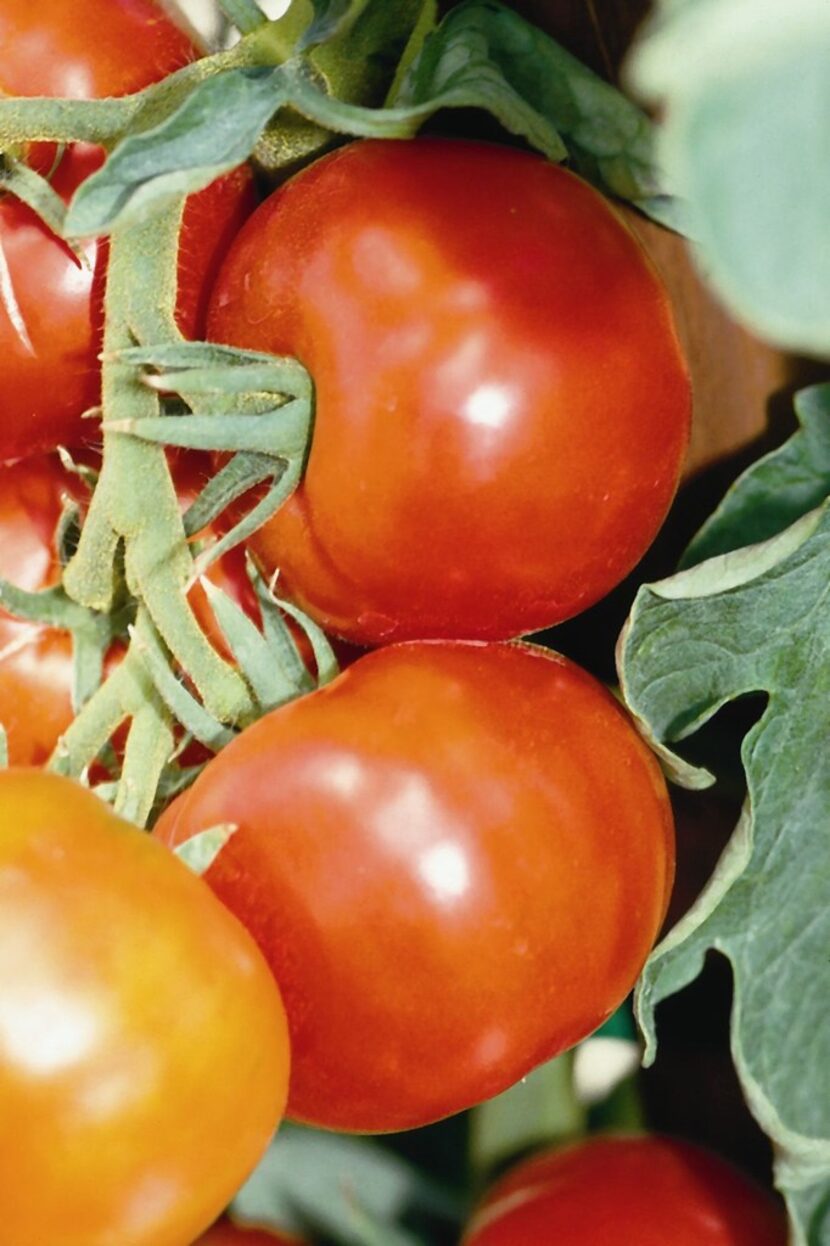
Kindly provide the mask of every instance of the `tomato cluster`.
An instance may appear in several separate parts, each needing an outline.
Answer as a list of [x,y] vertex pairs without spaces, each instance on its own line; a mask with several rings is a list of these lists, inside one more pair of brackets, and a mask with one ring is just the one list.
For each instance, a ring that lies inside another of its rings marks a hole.
[[[15,767],[0,775],[0,1214],[6,1246],[190,1246],[263,1246],[292,1238],[218,1217],[258,1158],[286,1105],[295,1119],[341,1130],[384,1131],[418,1126],[479,1103],[595,1030],[628,994],[664,921],[675,865],[669,798],[657,763],[614,698],[570,661],[516,639],[578,613],[620,582],[652,541],[674,494],[688,435],[689,386],[665,293],[645,254],[608,204],[576,176],[520,151],[477,143],[421,140],[349,144],[296,176],[254,212],[253,176],[242,168],[187,200],[179,248],[177,320],[182,334],[299,358],[313,375],[316,425],[297,493],[248,543],[261,568],[334,636],[374,649],[329,684],[248,726],[161,815],[152,838],[138,834],[80,785],[39,771],[72,719],[71,643],[59,630],[0,614],[0,714]],[[67,494],[85,511],[87,488],[50,452],[68,444],[95,465],[102,337],[108,245],[90,240],[83,261],[29,208],[8,194],[0,200],[0,343],[4,377],[0,439],[0,577],[32,592],[59,582],[53,536]],[[563,1240],[599,1246],[610,1215],[584,1193],[600,1184],[630,1211],[638,1242],[778,1246],[777,1223],[732,1177],[679,1144],[602,1142],[537,1161],[499,1188],[468,1230],[469,1246],[541,1245],[555,1220]],[[153,0],[0,1],[0,92],[90,98],[134,93],[200,55]],[[33,144],[24,155],[65,202],[105,158],[97,147]],[[221,825],[234,831],[199,882],[170,851]],[[257,620],[240,550],[211,574]],[[170,456],[184,504],[206,475],[205,460]],[[232,656],[197,585],[190,603],[216,650]],[[746,1207],[749,1237],[712,1229],[729,1203]],[[653,1227],[636,1209],[633,1191],[649,1186]]]

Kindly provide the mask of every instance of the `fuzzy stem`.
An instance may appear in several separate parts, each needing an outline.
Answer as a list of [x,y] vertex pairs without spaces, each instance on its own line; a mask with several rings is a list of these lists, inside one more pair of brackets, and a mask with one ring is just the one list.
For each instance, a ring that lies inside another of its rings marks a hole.
[[258,5],[255,0],[218,0],[219,7],[232,24],[244,35],[250,33],[268,21],[267,16]]
[[250,694],[241,676],[219,656],[202,632],[185,596],[194,569],[163,448],[107,429],[110,421],[158,415],[158,397],[138,379],[134,369],[117,361],[117,351],[133,345],[136,338],[170,337],[174,330],[178,237],[183,201],[146,223],[116,231],[111,241],[107,289],[107,325],[104,342],[103,403],[104,465],[76,554],[64,575],[65,588],[74,599],[99,609],[111,607],[113,594],[112,554],[122,540],[128,589],[143,603],[168,648],[193,681],[208,711],[221,721],[235,723],[248,719],[254,711]]

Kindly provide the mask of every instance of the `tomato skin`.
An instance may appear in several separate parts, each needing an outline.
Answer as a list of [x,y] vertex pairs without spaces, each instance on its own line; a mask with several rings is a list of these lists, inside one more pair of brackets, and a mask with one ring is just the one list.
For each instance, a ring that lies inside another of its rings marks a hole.
[[299,1239],[274,1230],[241,1225],[225,1217],[195,1242],[194,1246],[303,1246]]
[[284,1108],[289,1058],[284,1010],[267,968],[249,937],[195,876],[143,833],[121,821],[96,796],[66,779],[28,769],[0,773],[0,1097],[1,1209],[4,1246],[186,1246],[217,1216],[262,1154]]
[[207,826],[228,821],[240,828],[205,876],[210,885],[255,936],[281,987],[291,1027],[293,1063],[288,1112],[297,1119],[333,1128],[368,1132],[416,1127],[491,1096],[597,1027],[629,992],[664,916],[673,870],[673,831],[665,785],[655,761],[609,693],[571,662],[531,646],[435,642],[394,646],[365,655],[328,686],[259,720],[211,762],[192,788],[169,807],[154,833],[175,845]]
[[[7,270],[0,294],[0,352],[3,358],[4,391],[0,413],[0,461],[6,462],[66,445],[94,442],[100,436],[96,423],[80,418],[100,402],[100,354],[103,326],[103,304],[108,248],[106,239],[83,244],[88,268],[20,201],[9,195],[0,198],[0,251]],[[149,0],[81,0],[80,4],[56,0],[37,5],[0,2],[0,46],[8,53],[0,70],[0,89],[12,94],[93,97],[121,94],[144,87],[199,55],[193,44]],[[208,293],[229,244],[257,202],[250,170],[240,168],[188,200],[185,211],[179,261],[178,324],[185,336],[196,337],[203,331]],[[80,143],[65,149],[50,181],[65,203],[103,160],[102,151]],[[44,175],[50,171],[54,148],[34,148],[31,161]]]
[[[72,659],[70,637],[54,628],[17,620],[0,610],[0,721],[6,730],[11,764],[40,766],[48,759],[58,739],[71,721]],[[57,456],[43,456],[0,468],[0,577],[27,591],[37,591],[58,582],[59,568],[54,546],[54,536],[64,494],[81,500],[85,492],[77,478],[63,469]]]
[[536,156],[485,144],[421,139],[355,143],[317,162],[270,197],[249,220],[229,253],[214,292],[207,332],[213,340],[299,356],[314,377],[317,399],[315,430],[304,483],[288,503],[250,544],[267,572],[279,567],[287,591],[328,630],[361,645],[413,638],[508,638],[549,626],[584,609],[612,588],[636,563],[655,535],[674,493],[688,436],[691,391],[664,290],[638,243],[603,198],[570,173]]
[[199,53],[190,38],[166,16],[156,0],[71,0],[38,0],[36,6],[24,0],[2,0],[0,7],[0,46],[14,53],[5,57],[0,74],[0,83],[7,94],[26,96],[61,96],[80,99],[120,96],[138,91],[197,58]]
[[462,1246],[546,1246],[555,1241],[574,1246],[670,1246],[786,1246],[787,1233],[784,1215],[770,1196],[723,1159],[688,1143],[656,1136],[628,1137],[594,1138],[535,1158],[520,1165],[498,1183],[470,1224]]

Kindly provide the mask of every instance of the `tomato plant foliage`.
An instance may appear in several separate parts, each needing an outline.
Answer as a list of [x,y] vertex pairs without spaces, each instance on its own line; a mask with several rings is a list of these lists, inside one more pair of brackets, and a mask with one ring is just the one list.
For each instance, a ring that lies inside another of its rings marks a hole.
[[[826,1201],[830,1180],[830,1103],[826,1094],[830,1036],[826,1020],[830,879],[826,839],[830,784],[826,747],[830,678],[826,601],[830,554],[830,512],[826,501],[796,518],[796,512],[830,490],[823,440],[812,423],[830,416],[830,392],[826,386],[801,396],[800,407],[806,426],[785,446],[740,478],[692,550],[730,549],[640,592],[620,648],[620,672],[626,699],[658,744],[667,750],[698,730],[728,701],[754,692],[767,694],[766,710],[742,743],[748,790],[743,816],[710,884],[692,910],[653,955],[639,986],[639,1011],[654,1057],[654,1007],[699,974],[706,950],[713,947],[730,958],[735,979],[732,1050],[749,1104],[778,1148],[778,1183],[787,1195],[801,1242],[822,1243],[830,1232]],[[690,785],[704,785],[714,778],[677,760],[676,775]],[[793,1051],[810,1052],[809,1061],[792,1059]],[[751,545],[760,530],[769,539]]]

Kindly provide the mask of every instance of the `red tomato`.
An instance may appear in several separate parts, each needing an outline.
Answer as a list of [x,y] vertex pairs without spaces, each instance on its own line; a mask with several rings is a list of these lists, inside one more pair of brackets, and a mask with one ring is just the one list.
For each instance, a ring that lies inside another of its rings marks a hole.
[[216,1217],[257,1162],[279,1120],[285,1103],[289,1056],[284,1010],[270,974],[248,935],[196,877],[144,834],[120,820],[94,795],[66,779],[30,769],[0,773],[0,1155],[0,1215],[5,1246],[186,1246]]
[[722,1159],[689,1144],[660,1137],[597,1138],[531,1159],[508,1174],[495,1188],[473,1220],[463,1240],[464,1246],[549,1246],[554,1242],[569,1246],[787,1246],[786,1218],[770,1196]]
[[[71,720],[72,657],[70,637],[56,629],[16,620],[0,610],[0,721],[6,729],[12,765],[43,765]],[[53,542],[63,494],[84,495],[78,478],[64,470],[56,456],[28,460],[0,469],[0,577],[32,592],[56,583],[60,574]]]
[[690,389],[664,290],[639,244],[602,197],[570,173],[523,152],[472,142],[358,142],[320,161],[281,188],[254,214],[233,245],[215,288],[207,331],[217,341],[299,356],[313,374],[317,398],[315,431],[304,482],[293,498],[250,543],[267,571],[279,566],[287,589],[326,629],[362,645],[425,637],[506,638],[540,629],[576,614],[610,590],[634,565],[654,537],[674,493],[688,436]]
[[530,646],[434,642],[384,648],[361,658],[328,687],[263,717],[211,762],[192,788],[169,807],[155,833],[173,845],[216,823],[240,827],[205,878],[254,935],[269,961],[286,1000],[294,1054],[289,1109],[295,1118],[333,1128],[361,1131],[397,1130],[424,1124],[492,1096],[596,1028],[627,995],[649,951],[665,912],[673,871],[673,829],[665,786],[656,762],[610,694],[573,663]]
[[274,1230],[241,1225],[224,1217],[196,1242],[193,1246],[303,1246],[299,1239]]
[[[19,200],[7,195],[0,200],[0,338],[4,383],[0,429],[0,462],[97,438],[97,426],[81,420],[82,414],[100,402],[100,353],[107,243],[92,241],[85,245],[88,269]],[[197,48],[148,0],[49,0],[45,3],[0,0],[0,46],[4,51],[0,89],[10,94],[91,97],[122,94],[140,89],[198,56]],[[241,168],[190,199],[186,208],[179,261],[178,322],[186,337],[203,332],[207,293],[232,238],[255,204],[251,173]],[[102,161],[102,153],[86,144],[67,148],[50,180],[65,202]],[[41,172],[47,172],[51,158],[37,151],[33,158]]]

